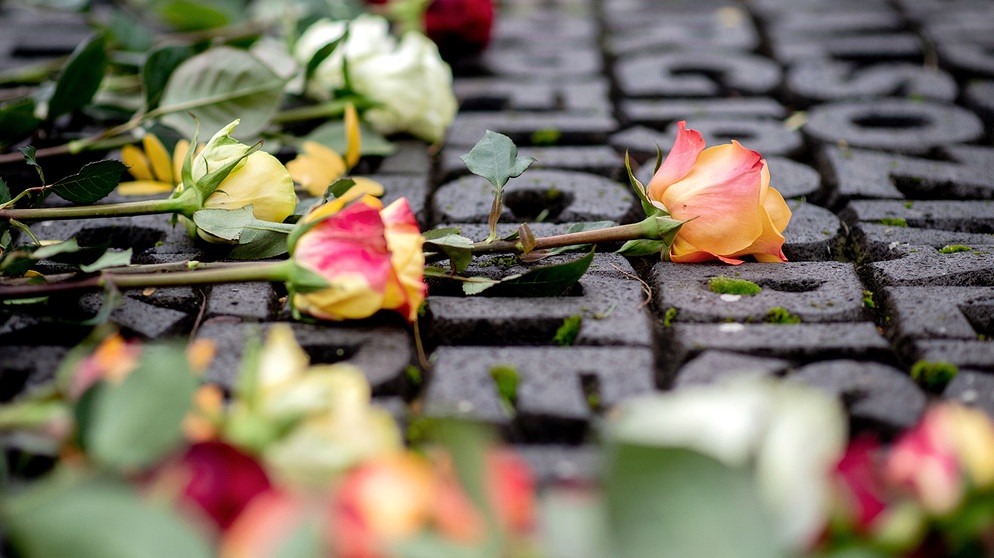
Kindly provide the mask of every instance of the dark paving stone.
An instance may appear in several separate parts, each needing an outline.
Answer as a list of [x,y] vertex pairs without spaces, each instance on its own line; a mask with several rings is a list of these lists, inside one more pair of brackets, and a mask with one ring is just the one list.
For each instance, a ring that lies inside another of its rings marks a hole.
[[911,361],[948,362],[962,369],[972,369],[989,373],[994,372],[994,342],[987,340],[915,340],[910,349]]
[[611,5],[607,10],[607,26],[612,32],[606,46],[606,51],[619,58],[645,52],[656,52],[683,49],[729,50],[752,51],[760,46],[759,34],[747,12],[740,7],[718,5],[709,9],[683,10],[671,8],[663,9],[657,4],[646,4],[636,9],[616,9]]
[[855,36],[841,35],[823,38],[818,38],[802,33],[780,33],[772,32],[770,42],[774,56],[779,60],[788,63],[817,58],[831,58],[861,62],[892,61],[917,61],[923,58],[920,39],[914,33],[868,33]]
[[623,95],[631,97],[697,97],[733,94],[748,95],[765,95],[777,87],[782,79],[779,65],[766,58],[746,53],[690,50],[681,52],[661,53],[625,57],[617,61],[615,67],[616,81]]
[[842,258],[844,254],[844,245],[847,234],[841,222],[833,213],[819,206],[789,199],[788,204],[792,211],[792,216],[785,233],[784,253],[790,262],[834,261]]
[[593,445],[577,446],[555,445],[533,445],[516,447],[520,456],[525,459],[540,486],[556,484],[590,483],[599,477],[602,467],[602,452]]
[[489,70],[500,76],[527,77],[558,80],[595,77],[603,72],[600,52],[592,46],[585,47],[582,43],[573,43],[569,49],[561,48],[560,38],[542,33],[538,35],[520,48],[489,49],[483,53],[484,63]]
[[820,105],[811,109],[808,122],[803,129],[806,135],[813,140],[828,144],[844,142],[849,146],[897,151],[902,153],[921,154],[935,147],[976,140],[983,134],[983,124],[974,114],[956,106],[924,101],[881,99],[873,100],[837,102]]
[[46,345],[10,345],[4,344],[5,357],[0,364],[0,404],[11,400],[34,387],[39,386],[53,379],[62,361],[69,352],[69,347]]
[[[757,151],[766,156],[786,156],[795,155],[803,149],[803,139],[800,133],[789,129],[777,120],[745,118],[696,118],[687,122],[687,127],[701,132],[709,146],[718,145],[736,139],[746,147]],[[635,157],[640,159],[655,158],[657,147],[672,147],[678,125],[674,122],[663,132],[643,126],[636,126],[612,135],[609,143],[620,152],[628,151]]]
[[852,322],[845,325],[822,323],[781,325],[777,324],[746,324],[734,323],[712,324],[685,324],[677,323],[663,330],[662,357],[666,368],[670,370],[663,378],[667,381],[674,368],[704,351],[711,350],[723,350],[763,357],[769,357],[804,362],[833,358],[889,362],[893,357],[889,344],[879,333],[872,322]]
[[[317,324],[291,323],[296,340],[310,356],[312,365],[347,362],[361,368],[372,386],[375,395],[391,395],[401,393],[405,388],[404,372],[413,359],[411,335],[405,326],[364,321],[339,324],[324,322]],[[247,339],[256,338],[263,339],[271,324],[257,324],[227,317],[206,320],[197,331],[196,339],[211,339],[216,344],[216,355],[204,380],[230,387],[236,382],[242,357]]]
[[906,64],[883,64],[864,68],[848,62],[816,59],[797,62],[787,73],[786,84],[790,94],[803,102],[819,102],[886,97],[908,98],[913,100],[924,99],[948,102],[955,101],[958,89],[955,81],[947,73],[918,65]]
[[994,419],[994,375],[961,370],[957,375],[948,385],[943,393],[943,398],[954,400],[970,406],[978,408],[984,411]]
[[774,99],[766,97],[714,99],[707,98],[697,99],[623,99],[619,101],[620,111],[626,121],[644,125],[655,128],[662,128],[680,120],[736,118],[782,119],[787,116],[787,109]]
[[986,287],[938,287],[932,286],[910,287],[890,287],[883,290],[886,315],[890,317],[889,325],[895,338],[902,342],[920,339],[956,339],[974,341],[994,335],[994,285]]
[[446,141],[448,146],[464,146],[468,150],[480,140],[488,129],[502,133],[512,138],[519,147],[531,145],[536,132],[542,133],[555,132],[563,145],[598,145],[606,143],[607,136],[617,128],[617,124],[613,117],[605,114],[591,114],[551,111],[534,113],[523,112],[475,113],[463,113],[458,115],[449,131]]
[[[108,320],[130,336],[137,336],[144,339],[153,340],[181,334],[192,323],[193,317],[187,313],[167,308],[163,308],[146,303],[131,297],[123,297],[122,301],[110,313]],[[99,293],[90,293],[82,296],[80,300],[80,307],[87,313],[96,316],[106,301],[104,295]]]
[[933,247],[916,245],[909,246],[905,245],[895,248],[896,259],[874,262],[866,266],[867,281],[871,287],[878,290],[887,286],[985,286],[994,285],[994,251],[982,248],[966,252],[943,254]]
[[[550,146],[548,147],[523,147],[518,150],[519,155],[532,157],[536,160],[529,169],[553,169],[573,171],[599,175],[616,180],[621,179],[624,173],[623,157],[618,155],[615,150],[607,146]],[[461,156],[467,152],[465,148],[448,148],[443,150],[440,163],[440,173],[444,181],[450,181],[460,176],[470,174]]]
[[925,395],[909,376],[897,369],[883,364],[850,360],[839,360],[809,364],[795,371],[790,377],[816,387],[829,391],[843,400],[846,404],[854,430],[859,431],[866,429],[879,430],[893,434],[915,425],[923,412],[927,401]]
[[[628,398],[653,391],[654,368],[651,349],[631,347],[614,348],[600,347],[443,347],[434,352],[433,378],[425,393],[423,413],[431,418],[452,416],[482,420],[500,425],[526,441],[552,443],[558,442],[577,443],[583,440],[596,408],[609,408]],[[503,406],[490,371],[496,366],[514,369],[519,377],[517,399],[513,414]],[[625,367],[616,366],[624,361]]]
[[965,101],[969,107],[983,117],[987,125],[989,136],[994,128],[994,94],[994,81],[973,81],[965,87]]
[[[504,205],[503,220],[531,220],[545,208],[550,208],[549,221],[566,222],[608,220],[622,222],[634,215],[635,196],[624,184],[599,176],[577,172],[534,170],[508,182],[504,189]],[[460,223],[487,222],[492,202],[492,186],[484,179],[472,175],[457,179],[440,187],[433,197],[434,202],[433,211],[436,221],[443,223]]]
[[427,176],[415,175],[391,175],[375,174],[368,177],[382,184],[385,192],[382,198],[384,205],[388,204],[401,197],[406,197],[409,206],[423,228],[429,223],[427,203],[429,195],[429,182]]
[[395,140],[396,152],[382,160],[376,170],[376,175],[387,175],[396,174],[427,179],[432,170],[432,160],[423,143],[416,140]]
[[[445,345],[481,344],[508,345],[514,344],[553,345],[557,330],[568,317],[580,316],[582,320],[573,345],[626,345],[651,347],[653,343],[653,321],[647,306],[647,298],[643,286],[626,260],[615,254],[597,254],[587,274],[580,280],[578,292],[569,296],[524,298],[500,296],[488,297],[485,293],[473,296],[429,296],[427,310],[428,331],[432,341]],[[504,276],[525,271],[527,266],[510,266],[470,267],[467,275]],[[562,256],[540,262],[546,265],[577,258]],[[488,260],[483,259],[479,265],[485,265]]]
[[939,149],[945,160],[932,160],[854,149],[826,146],[820,153],[820,166],[828,184],[827,202],[831,207],[848,199],[868,198],[885,199],[994,199],[994,187],[989,178],[994,170],[994,149],[969,146],[953,146]]
[[730,376],[752,375],[761,376],[780,376],[790,368],[790,362],[781,359],[758,357],[719,350],[707,350],[685,364],[678,370],[672,388],[677,389],[687,386],[710,384]]
[[526,111],[552,111],[606,113],[609,105],[609,84],[606,79],[597,77],[586,80],[565,82],[556,80],[547,82],[535,82],[519,79],[473,78],[459,80],[454,83],[454,91],[460,102],[460,111],[498,111],[503,110]]
[[256,283],[233,283],[213,286],[207,299],[207,305],[205,316],[209,318],[219,316],[234,316],[249,321],[263,321],[275,317],[281,305],[271,283],[260,282]]
[[[864,319],[863,288],[851,264],[835,262],[790,262],[782,264],[747,263],[731,268],[725,264],[708,264],[688,265],[663,262],[653,267],[650,282],[657,307],[676,310],[676,323],[699,322],[709,323],[728,322],[760,323],[766,321],[768,313],[775,308],[781,308],[800,319],[801,323],[854,322]],[[760,286],[762,291],[754,295],[717,294],[708,287],[712,277],[725,277],[750,281]]]
[[160,287],[145,289],[136,289],[127,292],[127,296],[154,306],[176,310],[189,314],[198,314],[206,300],[205,287]]

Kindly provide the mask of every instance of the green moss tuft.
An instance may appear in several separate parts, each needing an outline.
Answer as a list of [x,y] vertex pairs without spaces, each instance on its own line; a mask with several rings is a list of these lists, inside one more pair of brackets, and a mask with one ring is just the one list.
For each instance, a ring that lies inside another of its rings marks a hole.
[[958,373],[958,368],[956,365],[942,361],[928,361],[922,360],[913,364],[910,371],[912,379],[926,390],[935,393],[941,392]]
[[517,370],[513,365],[507,364],[496,364],[490,368],[490,375],[494,382],[505,408],[509,411],[513,411],[513,407],[517,400],[517,391],[520,380],[519,374]]
[[878,220],[877,223],[882,225],[896,227],[907,227],[908,225],[907,221],[903,218],[895,217],[889,217]]
[[956,244],[957,245],[947,245],[939,249],[940,254],[950,254],[954,253],[972,251],[972,248],[968,246]]
[[716,276],[709,279],[709,287],[711,291],[722,294],[753,295],[761,292],[762,288],[758,285],[750,281],[722,276]]
[[678,310],[673,307],[667,309],[664,315],[663,320],[663,326],[668,328],[672,326],[673,322],[675,321],[678,314]]
[[562,324],[557,330],[553,340],[557,345],[564,346],[571,346],[575,341],[579,333],[582,321],[582,315],[573,315],[564,319]]
[[764,322],[774,324],[793,324],[800,323],[801,321],[800,317],[794,314],[792,314],[783,307],[774,307],[768,311],[764,318]]

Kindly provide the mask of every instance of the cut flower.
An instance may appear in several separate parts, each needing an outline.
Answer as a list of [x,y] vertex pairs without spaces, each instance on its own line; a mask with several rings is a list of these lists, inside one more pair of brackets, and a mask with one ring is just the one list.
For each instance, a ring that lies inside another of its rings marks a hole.
[[456,114],[457,104],[453,90],[451,70],[441,58],[435,43],[417,31],[407,31],[398,41],[390,34],[389,23],[384,17],[363,14],[350,22],[342,21],[320,20],[307,29],[299,39],[295,52],[298,59],[306,64],[322,48],[348,34],[343,43],[319,65],[307,85],[306,93],[313,98],[328,100],[334,97],[334,91],[349,88],[375,105],[364,113],[364,117],[378,132],[386,134],[406,132],[433,143],[440,142]]
[[676,220],[685,221],[669,251],[670,260],[676,262],[696,262],[719,260],[733,264],[741,263],[743,257],[751,255],[761,262],[787,261],[782,250],[784,240],[782,233],[790,220],[791,212],[781,195],[770,184],[768,165],[759,153],[745,148],[734,139],[730,144],[706,148],[700,132],[685,129],[685,121],[678,122],[678,133],[673,147],[646,187],[644,193],[652,204],[668,212]]
[[298,310],[322,319],[339,320],[369,317],[381,309],[394,310],[410,321],[414,320],[425,297],[423,239],[418,224],[405,198],[401,198],[384,208],[379,200],[367,195],[339,211],[340,204],[332,202],[319,207],[305,217],[308,227],[295,241],[290,255],[298,266],[324,279],[328,287],[296,293],[292,302]]

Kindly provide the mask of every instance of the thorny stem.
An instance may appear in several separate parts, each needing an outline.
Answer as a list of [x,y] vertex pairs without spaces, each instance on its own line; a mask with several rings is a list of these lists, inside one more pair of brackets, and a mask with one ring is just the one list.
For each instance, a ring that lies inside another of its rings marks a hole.
[[33,221],[88,218],[120,217],[168,213],[180,213],[186,215],[190,215],[200,207],[192,188],[189,195],[182,195],[176,198],[80,206],[0,209],[0,220],[4,219],[20,221]]
[[295,264],[290,260],[276,262],[249,262],[242,264],[230,264],[223,267],[186,271],[154,273],[117,272],[111,269],[95,275],[76,280],[0,286],[0,299],[34,298],[64,292],[100,289],[112,286],[120,289],[198,285],[237,282],[283,282],[288,280]]

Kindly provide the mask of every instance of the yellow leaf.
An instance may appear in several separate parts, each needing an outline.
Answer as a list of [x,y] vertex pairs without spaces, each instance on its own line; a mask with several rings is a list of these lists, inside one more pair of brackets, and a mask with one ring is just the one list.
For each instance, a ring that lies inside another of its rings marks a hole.
[[347,104],[344,116],[344,120],[347,145],[345,161],[349,169],[353,168],[358,163],[361,153],[361,135],[358,114],[353,104]]

